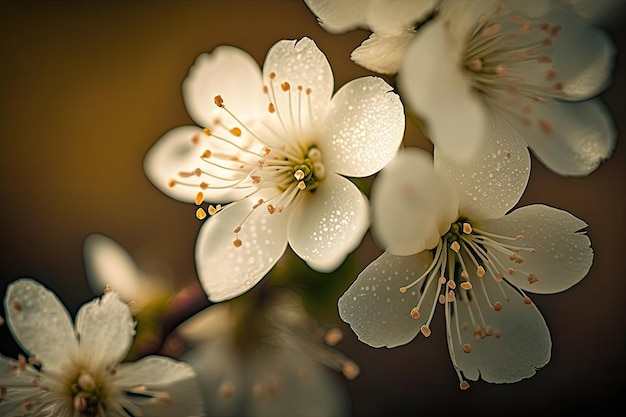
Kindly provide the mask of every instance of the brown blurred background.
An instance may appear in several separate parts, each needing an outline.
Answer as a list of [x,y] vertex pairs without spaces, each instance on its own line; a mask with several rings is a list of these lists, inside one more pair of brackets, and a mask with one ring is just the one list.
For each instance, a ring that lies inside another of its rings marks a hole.
[[[87,234],[98,232],[111,236],[141,261],[156,258],[169,268],[179,287],[196,281],[192,250],[200,223],[194,217],[194,207],[167,198],[151,185],[142,172],[142,160],[147,150],[166,130],[191,122],[182,103],[181,84],[196,56],[221,44],[240,46],[262,63],[266,50],[279,39],[310,36],[326,54],[335,73],[336,88],[356,77],[370,74],[350,61],[349,54],[368,34],[364,30],[337,36],[324,32],[301,0],[197,1],[12,1],[0,0],[0,185],[1,259],[0,292],[3,296],[7,284],[20,277],[34,277],[55,291],[73,315],[79,305],[93,297],[86,283],[81,247]],[[568,415],[575,412],[607,413],[611,406],[621,405],[624,376],[625,335],[624,328],[626,267],[624,263],[624,213],[626,169],[624,135],[626,128],[626,65],[623,54],[618,56],[613,86],[602,95],[616,119],[620,137],[614,156],[586,179],[559,178],[534,161],[532,177],[521,204],[540,202],[570,211],[587,222],[596,256],[589,276],[566,293],[533,297],[552,331],[553,360],[533,378],[503,387],[475,381],[467,392],[460,392],[441,331],[397,349],[374,349],[358,342],[347,326],[337,322],[347,335],[339,348],[361,365],[362,373],[355,381],[345,382],[352,395],[354,416],[449,415],[502,415],[535,414]],[[18,351],[6,326],[0,327],[0,351],[12,356]],[[624,47],[624,15],[605,26],[617,43]],[[412,127],[406,137],[410,143],[429,148]],[[376,249],[358,259],[364,266],[377,255]],[[433,328],[443,328],[443,317],[440,313]]]

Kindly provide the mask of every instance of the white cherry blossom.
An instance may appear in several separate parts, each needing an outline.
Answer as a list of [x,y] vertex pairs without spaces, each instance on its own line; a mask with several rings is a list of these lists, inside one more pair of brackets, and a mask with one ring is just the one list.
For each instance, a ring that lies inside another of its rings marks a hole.
[[[417,33],[407,48],[399,73],[399,87],[407,103],[424,121],[432,141],[440,150],[460,160],[472,158],[490,123],[496,120],[501,124],[513,126],[536,155],[548,168],[561,175],[586,175],[595,170],[602,161],[610,156],[615,145],[616,133],[612,119],[600,100],[594,97],[607,87],[614,61],[615,49],[608,35],[592,25],[566,4],[559,7],[543,1],[449,0],[443,2],[436,18],[425,24]],[[515,10],[523,4],[523,12]]]
[[113,291],[82,306],[73,325],[66,310],[53,293],[34,280],[24,278],[12,283],[8,288],[5,300],[6,320],[15,338],[26,352],[31,355],[28,360],[21,355],[17,361],[0,356],[0,415],[10,417],[22,416],[37,417],[131,417],[148,416],[189,417],[202,415],[203,404],[193,369],[188,364],[160,356],[149,356],[133,363],[121,363],[132,343],[135,326],[130,310]]
[[373,34],[351,53],[351,59],[358,64],[372,71],[383,74],[393,74],[397,71],[406,47],[415,33],[415,26],[432,12],[439,0],[305,0],[306,4],[317,17],[322,27],[332,33],[339,33],[361,28],[369,29]]
[[437,305],[442,304],[445,315],[445,332],[451,359],[463,390],[469,386],[467,379],[500,383],[512,383],[531,376],[550,360],[551,342],[548,328],[541,314],[526,293],[553,293],[565,290],[580,281],[588,272],[594,255],[584,230],[586,223],[567,212],[543,205],[529,205],[505,214],[517,203],[525,188],[529,176],[530,160],[526,146],[512,133],[495,129],[479,151],[480,159],[470,163],[459,163],[445,158],[435,149],[435,165],[429,154],[420,150],[407,148],[379,174],[372,190],[373,230],[378,241],[386,251],[368,266],[339,300],[339,313],[362,341],[374,347],[394,347],[408,343],[420,333],[426,337],[431,336],[431,325]]
[[[184,97],[189,114],[200,126],[183,126],[166,133],[149,152],[144,162],[145,171],[155,185],[172,197],[197,204],[236,201],[228,206],[210,205],[208,211],[211,216],[202,227],[197,240],[196,258],[199,277],[210,300],[220,301],[237,296],[254,286],[275,264],[289,245],[312,268],[322,272],[334,271],[360,242],[370,224],[368,201],[362,192],[344,176],[365,177],[378,172],[396,153],[404,133],[404,111],[398,96],[385,81],[377,77],[363,77],[347,83],[333,95],[334,83],[329,62],[311,39],[305,38],[298,41],[284,40],[277,43],[268,51],[262,71],[248,54],[234,47],[223,46],[198,57],[183,85]],[[206,217],[206,209],[198,207],[198,218]]]

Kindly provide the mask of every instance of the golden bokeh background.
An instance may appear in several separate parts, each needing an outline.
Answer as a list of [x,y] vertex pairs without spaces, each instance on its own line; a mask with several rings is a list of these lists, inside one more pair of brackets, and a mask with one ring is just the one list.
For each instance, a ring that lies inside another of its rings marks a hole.
[[[179,287],[197,281],[192,254],[199,225],[192,206],[169,199],[150,184],[142,170],[143,155],[162,134],[173,127],[192,123],[182,103],[181,84],[196,56],[224,43],[239,46],[261,63],[267,50],[278,40],[311,37],[326,54],[334,70],[336,87],[358,76],[372,74],[349,61],[349,54],[368,34],[365,30],[331,36],[318,26],[315,18],[301,0],[229,1],[81,1],[77,0],[17,1],[0,0],[0,185],[1,259],[0,291],[3,295],[7,284],[20,277],[34,277],[55,291],[74,315],[78,306],[93,297],[86,283],[81,247],[86,236],[97,231],[110,236],[127,248],[140,263],[158,259]],[[460,392],[441,330],[397,349],[374,349],[360,343],[346,325],[336,320],[346,335],[338,347],[358,363],[363,371],[355,381],[345,382],[352,396],[354,416],[447,415],[510,415],[551,412],[558,416],[576,412],[606,412],[620,402],[624,380],[625,230],[624,219],[626,167],[624,137],[626,129],[626,65],[623,52],[618,56],[613,84],[602,96],[614,115],[620,137],[614,156],[588,178],[561,178],[548,171],[533,159],[532,178],[520,204],[541,203],[565,209],[586,221],[596,256],[590,274],[579,284],[562,294],[533,296],[551,329],[553,342],[552,361],[533,378],[509,386],[475,382],[468,391]],[[624,47],[626,17],[620,16],[605,26],[620,47]],[[0,352],[13,356],[18,350],[6,326],[0,327]],[[429,147],[412,126],[406,134],[409,143]],[[378,254],[375,248],[360,260],[364,266]],[[443,329],[443,316],[439,310],[433,329]]]

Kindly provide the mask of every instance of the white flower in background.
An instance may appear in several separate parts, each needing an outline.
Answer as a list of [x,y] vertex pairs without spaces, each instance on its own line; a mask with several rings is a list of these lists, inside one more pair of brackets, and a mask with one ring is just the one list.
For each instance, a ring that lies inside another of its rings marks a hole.
[[5,300],[6,319],[11,331],[24,350],[32,356],[27,361],[23,356],[16,361],[0,356],[0,416],[63,417],[133,417],[146,416],[189,417],[202,415],[203,405],[194,372],[189,365],[166,357],[150,356],[133,363],[121,363],[133,340],[135,326],[129,308],[112,291],[84,306],[79,310],[74,327],[66,310],[54,294],[35,281],[28,279],[21,279],[9,285]]
[[322,27],[330,33],[340,33],[360,28],[369,29],[374,33],[351,53],[351,59],[358,64],[369,70],[383,74],[392,74],[396,72],[399,66],[406,47],[415,34],[415,26],[433,12],[436,5],[441,0],[305,0],[306,4],[317,17]]
[[[404,111],[398,96],[386,82],[376,77],[363,77],[347,83],[332,96],[334,85],[332,71],[326,58],[311,39],[304,38],[299,41],[280,40],[268,51],[262,71],[248,54],[234,47],[223,46],[198,57],[183,85],[185,103],[192,118],[201,126],[183,126],[166,133],[149,152],[144,162],[145,171],[153,183],[169,196],[185,201],[236,202],[227,206],[209,206],[209,214],[215,214],[201,227],[196,248],[196,260],[199,277],[210,300],[219,301],[237,296],[254,286],[278,261],[288,245],[312,268],[322,272],[335,270],[350,252],[358,246],[370,224],[368,201],[358,188],[343,176],[364,177],[378,172],[396,153],[404,133]],[[198,218],[206,216],[204,209],[199,207]]]
[[[173,289],[166,277],[147,273],[140,269],[128,252],[118,243],[110,238],[100,234],[92,234],[85,239],[83,251],[86,273],[91,290],[96,294],[101,294],[108,288],[114,289],[121,299],[128,302],[134,314],[141,311],[146,305],[165,300],[172,295]],[[164,269],[159,265],[159,270]]]
[[592,99],[609,84],[615,49],[609,37],[568,7],[545,7],[544,0],[524,3],[526,13],[536,9],[543,12],[529,17],[508,6],[522,3],[491,0],[477,0],[459,1],[443,1],[437,17],[420,28],[407,50],[399,72],[399,86],[405,100],[425,122],[430,137],[439,150],[461,160],[473,157],[491,122],[513,125],[534,153],[549,168],[560,175],[586,175],[596,169],[602,160],[610,156],[615,145],[616,133],[611,117],[599,99]]
[[466,379],[502,383],[512,383],[531,376],[550,360],[551,342],[548,328],[542,316],[525,292],[554,293],[570,288],[586,275],[592,263],[593,254],[588,237],[582,231],[587,224],[567,212],[543,205],[530,205],[505,214],[520,198],[528,181],[530,162],[528,151],[521,141],[513,136],[503,139],[509,133],[498,130],[492,132],[490,144],[481,150],[482,159],[466,164],[451,162],[436,151],[434,170],[431,156],[418,149],[406,149],[379,174],[372,190],[373,233],[386,252],[368,266],[339,300],[340,318],[349,323],[361,341],[375,347],[394,347],[408,343],[420,332],[428,338],[437,304],[442,304],[445,312],[445,332],[451,359],[463,390],[469,386]]
[[[177,333],[193,347],[181,356],[194,367],[202,388],[207,416],[211,416],[336,417],[349,414],[349,400],[345,389],[327,368],[342,372],[347,377],[351,379],[357,376],[359,371],[357,365],[332,348],[322,343],[317,332],[319,330],[294,293],[284,292],[263,294],[258,299],[256,294],[249,294],[231,301],[211,307],[188,320],[180,326]],[[337,328],[326,332],[325,338],[330,345],[336,343],[340,337]]]

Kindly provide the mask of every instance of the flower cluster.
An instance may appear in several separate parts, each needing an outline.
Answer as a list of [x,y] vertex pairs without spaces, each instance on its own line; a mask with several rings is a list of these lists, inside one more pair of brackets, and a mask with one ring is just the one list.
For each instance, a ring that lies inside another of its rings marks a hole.
[[[335,34],[363,27],[373,32],[350,56],[356,63],[382,75],[357,78],[336,89],[330,63],[312,39],[280,40],[270,48],[261,67],[250,54],[229,45],[198,55],[182,85],[185,108],[195,125],[179,126],[165,133],[147,153],[142,166],[151,183],[169,197],[195,205],[196,217],[202,221],[194,249],[201,301],[220,304],[178,316],[153,334],[173,357],[146,355],[134,363],[127,362],[137,323],[159,321],[172,312],[175,285],[145,274],[119,244],[102,235],[94,234],[85,240],[85,265],[93,290],[104,295],[81,307],[74,323],[54,293],[31,279],[21,278],[8,287],[4,305],[7,325],[26,354],[15,360],[0,356],[0,414],[10,416],[60,417],[251,415],[341,415],[349,411],[342,388],[327,375],[328,367],[353,380],[360,372],[355,363],[331,347],[342,338],[339,330],[321,331],[306,306],[311,282],[302,283],[302,268],[328,275],[342,268],[370,229],[382,254],[362,270],[336,273],[348,277],[345,293],[331,302],[361,341],[373,347],[396,347],[435,332],[435,311],[443,310],[449,355],[463,391],[475,380],[509,384],[531,376],[550,361],[552,342],[547,324],[528,294],[553,294],[574,286],[588,274],[594,258],[585,222],[566,211],[538,203],[516,208],[531,177],[531,153],[556,175],[587,176],[611,155],[617,139],[613,119],[597,96],[609,85],[616,51],[609,36],[593,24],[612,4],[588,0],[304,0],[323,28]],[[406,119],[415,120],[434,146],[433,154],[403,145]]]

